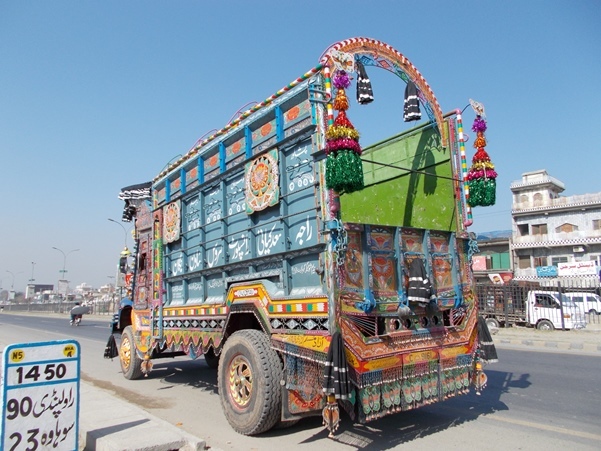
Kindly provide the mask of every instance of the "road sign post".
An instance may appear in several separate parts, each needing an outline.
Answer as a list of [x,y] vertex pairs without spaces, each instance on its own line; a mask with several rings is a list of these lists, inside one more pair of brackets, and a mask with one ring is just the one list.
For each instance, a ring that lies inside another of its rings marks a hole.
[[11,344],[5,348],[3,361],[2,408],[2,422],[0,438],[0,449],[19,451],[24,450],[49,449],[58,450],[78,450],[80,372],[81,364],[79,343],[74,340],[57,341],[19,344]]

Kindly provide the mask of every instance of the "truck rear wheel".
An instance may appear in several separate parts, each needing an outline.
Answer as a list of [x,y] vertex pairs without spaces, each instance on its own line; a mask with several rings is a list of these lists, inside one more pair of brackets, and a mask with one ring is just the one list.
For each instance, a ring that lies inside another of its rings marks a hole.
[[132,327],[128,325],[122,332],[119,350],[119,358],[123,374],[126,379],[131,380],[139,379],[143,375],[141,367],[142,360],[138,355],[136,351]]
[[552,331],[555,329],[553,325],[550,321],[546,320],[541,320],[536,326],[538,330]]
[[486,318],[486,320],[485,321],[489,329],[498,329],[500,326],[499,322],[494,318]]
[[226,342],[219,359],[218,376],[219,395],[223,411],[232,428],[243,435],[255,435],[269,430],[277,423],[281,415],[281,389],[280,382],[283,376],[282,364],[277,354],[271,347],[269,337],[261,331],[255,330],[241,330],[233,334]]

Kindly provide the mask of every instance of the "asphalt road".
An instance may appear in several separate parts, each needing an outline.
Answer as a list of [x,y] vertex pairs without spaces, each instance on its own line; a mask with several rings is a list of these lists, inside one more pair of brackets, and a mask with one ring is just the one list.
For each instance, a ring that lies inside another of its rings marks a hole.
[[309,418],[286,430],[275,430],[258,437],[246,437],[233,432],[222,414],[217,391],[216,372],[208,368],[203,359],[180,358],[156,361],[154,369],[147,379],[128,381],[121,376],[119,362],[103,359],[104,346],[109,335],[108,318],[85,317],[80,327],[69,327],[67,317],[34,317],[26,315],[2,314],[0,318],[0,345],[3,349],[9,343],[73,338],[79,341],[82,349],[82,381],[139,406],[155,415],[205,440],[212,449],[239,450],[323,449],[328,450],[376,450],[409,448],[416,450],[437,448],[462,450],[468,447],[493,450],[519,449],[528,450],[601,449],[601,428],[599,424],[599,412],[601,408],[601,357],[560,352],[539,352],[532,350],[498,349],[500,361],[487,367],[488,386],[481,396],[471,394],[416,410],[391,416],[363,425],[354,424],[345,416],[335,439],[328,438],[319,418]]

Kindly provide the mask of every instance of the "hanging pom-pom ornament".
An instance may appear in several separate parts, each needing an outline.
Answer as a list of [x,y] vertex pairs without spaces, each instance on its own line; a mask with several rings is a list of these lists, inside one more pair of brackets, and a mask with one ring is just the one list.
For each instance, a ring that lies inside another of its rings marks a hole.
[[344,89],[340,88],[338,91],[333,104],[334,109],[338,110],[339,111],[346,111],[349,107],[349,103]]
[[333,84],[338,90],[332,106],[338,111],[336,119],[326,132],[326,144],[325,151],[327,156],[326,163],[326,187],[340,194],[352,192],[363,189],[364,185],[362,161],[360,157],[361,153],[361,148],[358,141],[359,135],[346,115],[345,111],[350,107],[345,91],[350,84],[350,78],[345,71],[340,70],[333,76]]
[[476,132],[480,132],[484,133],[485,132],[487,128],[486,121],[479,115],[477,115],[472,126],[472,131]]
[[[490,206],[495,204],[496,200],[496,180],[497,174],[491,161],[489,156],[485,150],[486,142],[484,134],[487,128],[486,122],[480,113],[476,117],[472,126],[472,130],[477,134],[474,144],[476,152],[472,160],[472,165],[467,175],[467,181],[469,189],[469,195],[468,202],[470,206]],[[475,110],[483,113],[483,105],[475,103],[481,109]]]
[[338,70],[335,74],[333,78],[333,82],[334,86],[338,89],[345,89],[349,87],[351,82],[350,78],[347,72],[343,70]]

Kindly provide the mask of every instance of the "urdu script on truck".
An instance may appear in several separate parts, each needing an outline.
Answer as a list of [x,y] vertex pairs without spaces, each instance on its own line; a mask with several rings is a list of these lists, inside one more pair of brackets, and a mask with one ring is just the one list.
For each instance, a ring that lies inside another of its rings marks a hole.
[[[122,262],[123,277],[133,294],[133,306],[125,306],[116,317],[112,330],[122,338],[110,355],[118,354],[125,377],[133,380],[150,372],[153,359],[183,355],[205,359],[209,367],[218,368],[218,389],[223,411],[233,430],[253,436],[274,428],[295,424],[303,416],[320,415],[332,435],[340,422],[340,407],[361,423],[465,394],[473,386],[478,393],[487,383],[482,367],[494,354],[485,325],[479,319],[470,262],[475,244],[466,228],[472,223],[466,192],[464,137],[460,110],[443,115],[429,84],[407,58],[383,42],[366,38],[351,38],[328,47],[316,67],[232,120],[223,129],[200,141],[185,155],[165,168],[150,182],[123,188],[119,197],[125,201],[123,220],[135,222],[136,251]],[[358,103],[371,103],[377,108],[367,71],[384,68],[406,85],[404,120],[420,119],[424,110],[427,121],[363,149],[348,110],[355,79]]]

